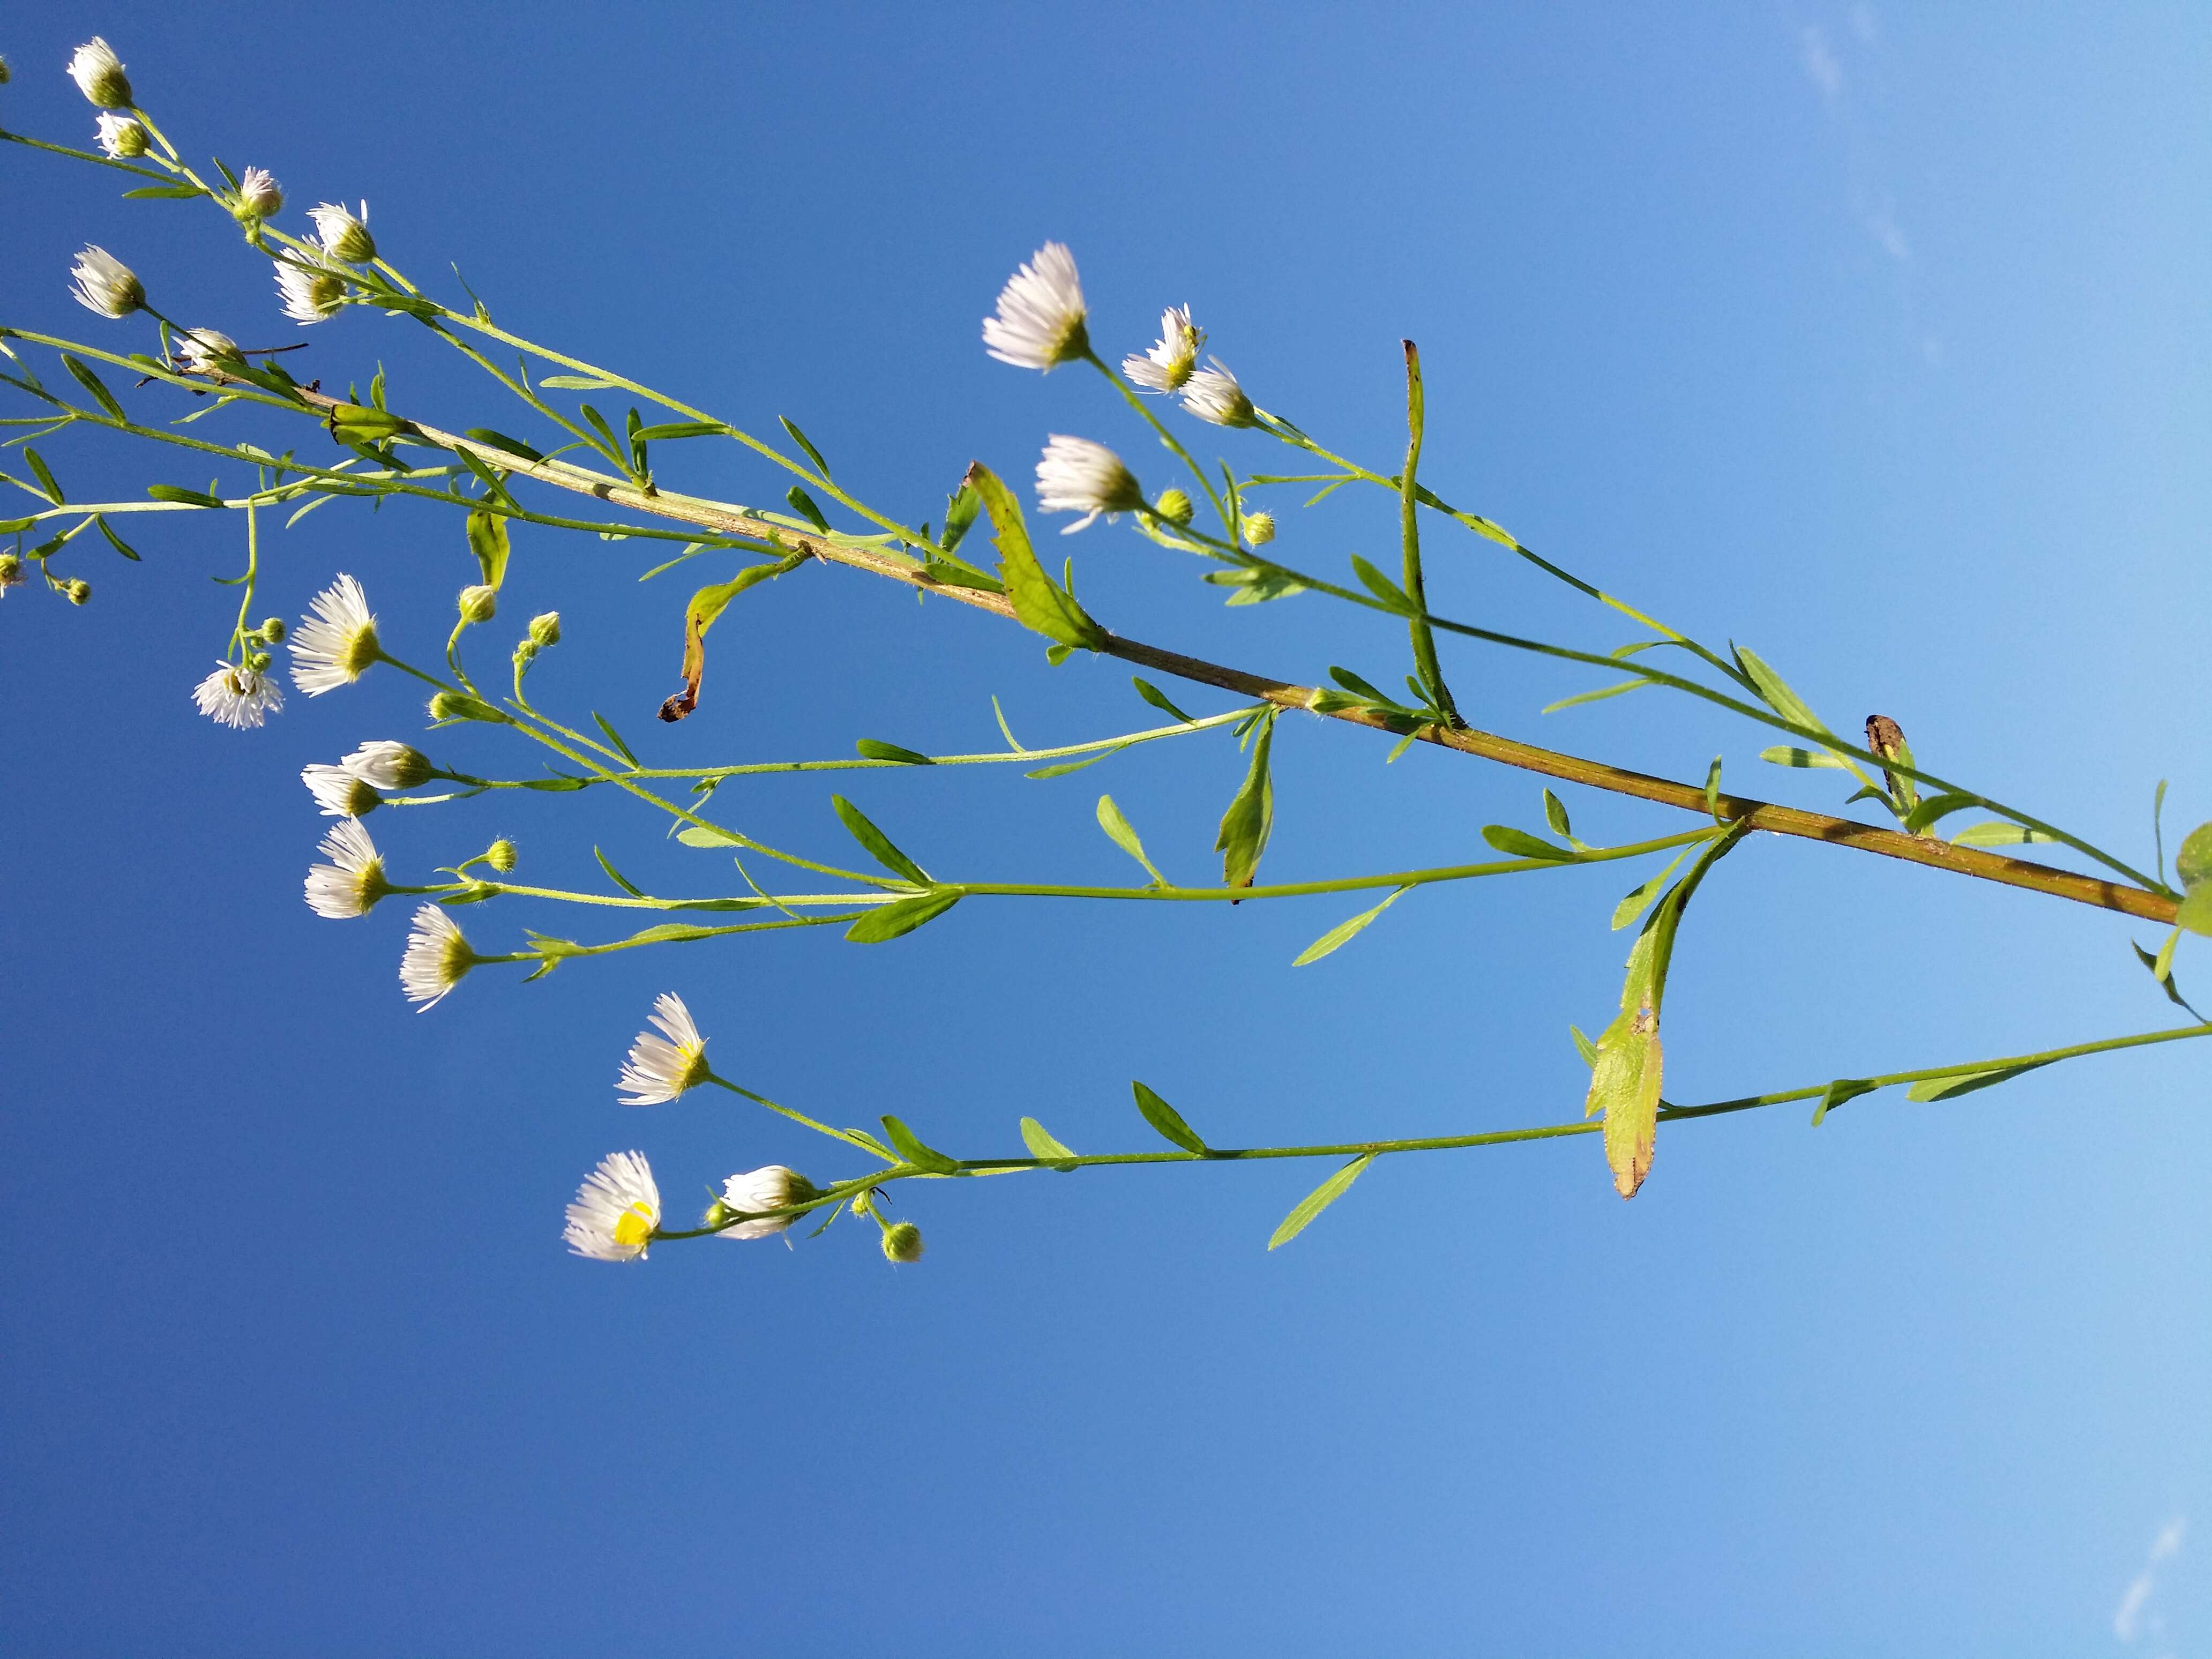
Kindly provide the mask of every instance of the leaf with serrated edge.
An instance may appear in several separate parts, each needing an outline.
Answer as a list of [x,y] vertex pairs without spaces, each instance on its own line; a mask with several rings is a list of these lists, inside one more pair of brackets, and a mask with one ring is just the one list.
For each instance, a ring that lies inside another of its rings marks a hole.
[[1370,908],[1337,925],[1308,947],[1291,963],[1294,967],[1307,965],[1333,953],[1363,931],[1410,888],[1400,887]]
[[1304,1198],[1287,1215],[1271,1237],[1267,1249],[1273,1250],[1301,1233],[1322,1212],[1339,1199],[1373,1160],[1375,1153],[1362,1154],[1336,1171]]
[[1063,647],[1096,648],[1104,634],[1068,593],[1048,575],[1033,550],[1018,501],[1002,482],[979,462],[972,464],[963,483],[976,490],[990,519],[1000,557],[1000,576],[1019,622]]

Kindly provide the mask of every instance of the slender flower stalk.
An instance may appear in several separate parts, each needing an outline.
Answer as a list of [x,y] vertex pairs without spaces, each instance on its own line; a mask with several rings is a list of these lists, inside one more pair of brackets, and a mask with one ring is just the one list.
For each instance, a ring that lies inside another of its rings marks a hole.
[[276,281],[284,314],[295,322],[308,325],[331,318],[342,307],[345,285],[338,276],[286,257],[275,261]]
[[236,729],[259,728],[269,714],[283,710],[283,695],[273,681],[255,669],[219,661],[216,670],[195,686],[191,695],[199,712],[220,724]]
[[359,818],[382,804],[380,792],[343,766],[312,763],[302,769],[301,778],[325,816],[341,818]]
[[434,775],[434,769],[429,759],[407,744],[392,740],[374,740],[365,743],[342,758],[340,766],[362,782],[383,792],[416,787]]
[[1105,446],[1079,437],[1052,434],[1036,471],[1039,507],[1045,512],[1076,512],[1087,515],[1062,531],[1066,535],[1085,528],[1103,513],[1112,521],[1120,513],[1142,507],[1146,504],[1141,486],[1118,455]]
[[399,974],[405,996],[418,1006],[418,1012],[426,1012],[446,996],[474,966],[477,959],[462,932],[446,912],[434,903],[423,903],[415,913]]
[[712,1074],[703,1052],[706,1042],[680,997],[671,992],[657,998],[649,1023],[660,1032],[643,1031],[634,1041],[616,1085],[618,1090],[629,1091],[619,1097],[623,1105],[643,1106],[672,1101]]
[[1257,424],[1255,408],[1232,374],[1218,357],[1209,357],[1211,368],[1195,372],[1183,392],[1183,406],[1188,413],[1213,424],[1234,428],[1249,427]]
[[982,323],[982,338],[990,356],[1015,366],[1048,371],[1059,363],[1081,359],[1090,354],[1085,304],[1074,258],[1066,245],[1049,241],[1006,283],[996,301],[996,314]]
[[96,36],[74,52],[65,69],[88,101],[103,109],[128,108],[134,105],[134,94],[122,63],[103,38]]
[[78,254],[71,272],[77,302],[103,316],[118,320],[143,307],[145,298],[144,288],[135,273],[101,247],[89,244]]
[[1172,393],[1181,389],[1194,374],[1197,354],[1206,337],[1192,321],[1188,305],[1165,309],[1162,313],[1160,339],[1143,355],[1130,355],[1123,359],[1123,373],[1140,392],[1156,394]]
[[374,615],[368,610],[364,592],[355,577],[341,573],[332,585],[311,601],[312,617],[303,618],[289,641],[293,658],[292,674],[296,688],[312,697],[354,682],[381,655]]
[[322,248],[330,258],[349,264],[366,264],[376,258],[376,246],[367,228],[368,205],[363,200],[357,216],[339,204],[323,203],[308,210]]
[[349,919],[363,915],[392,890],[386,876],[383,861],[370,836],[356,820],[348,817],[335,825],[319,847],[330,863],[311,866],[305,879],[305,899],[310,908],[326,919]]
[[97,141],[103,153],[112,159],[134,159],[146,154],[149,142],[145,127],[133,117],[103,112],[98,118],[96,125]]
[[649,1165],[641,1152],[610,1153],[586,1178],[568,1208],[564,1237],[573,1253],[597,1261],[623,1261],[643,1259],[661,1218],[661,1200]]
[[[796,1217],[768,1215],[762,1212],[790,1208],[807,1202],[822,1194],[806,1177],[783,1165],[772,1165],[733,1175],[724,1182],[720,1201],[708,1210],[704,1224],[718,1229],[717,1237],[736,1240],[751,1240],[772,1237],[788,1230]],[[757,1218],[722,1226],[734,1214]]]

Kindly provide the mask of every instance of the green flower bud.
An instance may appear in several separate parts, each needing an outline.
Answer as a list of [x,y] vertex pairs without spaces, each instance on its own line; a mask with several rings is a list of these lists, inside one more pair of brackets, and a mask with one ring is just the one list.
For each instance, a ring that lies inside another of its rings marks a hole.
[[12,78],[12,72],[7,61],[4,57],[0,57],[0,85],[7,85]]
[[483,856],[483,861],[495,872],[501,874],[511,872],[516,866],[518,860],[518,849],[512,841],[503,837],[494,842]]
[[493,723],[514,723],[509,716],[481,700],[459,692],[441,690],[430,699],[428,711],[431,720],[441,723],[461,720],[475,720]]
[[126,108],[134,105],[133,92],[122,64],[103,38],[96,37],[76,49],[67,66],[67,72],[87,100],[96,106],[105,108]]
[[465,587],[459,595],[458,605],[460,617],[468,623],[481,623],[491,620],[496,612],[496,589],[489,586],[478,585]]
[[1179,489],[1170,488],[1162,493],[1155,505],[1155,509],[1161,518],[1178,526],[1188,526],[1192,520],[1194,511],[1194,505],[1187,493]]
[[289,631],[288,625],[281,617],[272,616],[264,620],[258,626],[257,631],[264,641],[271,644],[282,643]]
[[0,551],[0,587],[18,585],[22,581],[21,562],[17,553]]
[[513,654],[513,659],[518,669],[525,669],[534,661],[540,647],[533,641],[526,638],[518,643]]
[[702,1213],[701,1224],[702,1227],[719,1231],[727,1226],[738,1213],[717,1197]]
[[70,604],[76,605],[82,605],[88,603],[92,591],[89,582],[82,579],[74,579],[65,584],[64,592]]
[[924,1245],[920,1228],[911,1222],[899,1222],[884,1230],[882,1238],[882,1249],[886,1259],[895,1263],[910,1263],[919,1261],[924,1253]]
[[561,641],[561,622],[558,611],[549,611],[534,617],[528,626],[531,641],[541,647],[555,646]]
[[1276,525],[1272,514],[1263,509],[1250,514],[1243,520],[1244,534],[1249,544],[1255,548],[1271,542],[1276,535]]
[[254,673],[265,673],[270,665],[272,659],[266,652],[257,652],[248,656],[245,665]]

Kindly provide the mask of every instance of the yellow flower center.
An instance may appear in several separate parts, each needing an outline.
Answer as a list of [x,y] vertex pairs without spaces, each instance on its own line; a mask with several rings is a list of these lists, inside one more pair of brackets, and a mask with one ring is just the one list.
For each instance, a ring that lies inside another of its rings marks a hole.
[[613,1231],[614,1242],[621,1247],[641,1249],[646,1245],[653,1229],[654,1222],[651,1211],[641,1200],[629,1205],[617,1220]]
[[380,642],[374,626],[365,626],[356,632],[338,655],[337,665],[350,679],[356,679],[379,659]]

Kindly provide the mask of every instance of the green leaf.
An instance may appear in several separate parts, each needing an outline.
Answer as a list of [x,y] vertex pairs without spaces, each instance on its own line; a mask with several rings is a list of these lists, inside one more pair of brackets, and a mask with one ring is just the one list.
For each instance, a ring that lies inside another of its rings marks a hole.
[[2131,948],[2171,1001],[2195,1014],[2195,1011],[2179,992],[2172,973],[2172,955],[2184,931],[2177,927],[2171,931],[2155,957],[2131,940]]
[[598,390],[613,387],[618,383],[606,377],[570,374],[556,374],[544,377],[538,383],[541,386],[565,390]]
[[2041,842],[2051,842],[2056,839],[2050,835],[2006,821],[1992,820],[1971,826],[1951,837],[1952,843],[1962,847],[1983,848]]
[[1211,1149],[1165,1100],[1142,1082],[1133,1080],[1132,1090],[1137,1108],[1151,1127],[1170,1142],[1190,1152],[1202,1156],[1210,1155]]
[[1570,840],[1573,838],[1569,816],[1563,804],[1549,787],[1545,787],[1542,792],[1547,823],[1555,834]]
[[642,763],[617,731],[604,715],[594,710],[592,719],[617,750],[635,768],[641,768]]
[[944,553],[950,554],[956,549],[982,509],[982,497],[973,487],[964,482],[948,499],[944,530],[939,538],[939,547]]
[[1075,773],[1109,758],[1120,752],[1127,744],[1117,744],[1097,754],[1079,759],[1050,765],[1025,772],[1024,778],[1039,780],[1054,778]]
[[911,898],[901,900],[871,909],[847,928],[843,938],[851,942],[866,944],[887,942],[913,932],[951,908],[963,896],[957,889],[941,889]]
[[71,353],[62,352],[61,359],[65,368],[94,398],[106,413],[117,422],[126,422],[128,417],[118,400],[90,368]]
[[1331,678],[1345,690],[1367,701],[1387,708],[1397,706],[1393,699],[1386,696],[1359,675],[1346,668],[1332,665],[1328,671]]
[[1604,687],[1569,696],[1546,705],[1539,713],[1547,714],[1574,706],[1606,699],[1643,688],[1654,683],[1645,678],[1616,683]]
[[645,897],[644,893],[619,872],[599,848],[594,845],[594,856],[603,870],[612,881],[632,896]]
[[787,490],[786,498],[794,511],[825,535],[832,533],[829,522],[818,506],[803,488],[793,484]]
[[1165,887],[1170,884],[1151,862],[1138,835],[1110,794],[1101,794],[1097,807],[1097,823],[1112,841],[1141,866],[1158,885]]
[[504,518],[480,507],[471,511],[466,516],[465,532],[468,547],[479,565],[483,584],[496,591],[501,586],[510,552],[510,539]]
[[1401,887],[1395,890],[1377,904],[1329,930],[1293,960],[1293,967],[1307,965],[1334,952],[1363,931],[1411,887]]
[[931,757],[902,746],[872,738],[856,740],[855,750],[864,758],[913,765],[931,765],[935,763]]
[[637,440],[647,443],[704,436],[726,435],[731,429],[726,423],[715,421],[689,421],[641,426],[635,434]]
[[1910,810],[1904,821],[1904,826],[1908,832],[1917,834],[1950,814],[1980,803],[1974,798],[1963,793],[1942,793],[1926,798]]
[[589,787],[587,780],[563,775],[543,779],[522,780],[522,787],[534,790],[550,793],[570,792]]
[[1705,803],[1707,812],[1717,824],[1723,821],[1720,808],[1720,785],[1723,775],[1723,757],[1717,754],[1710,766],[1704,788]]
[[94,520],[107,541],[124,556],[135,562],[139,561],[142,556],[119,537],[104,516],[96,516]]
[[1363,556],[1352,555],[1350,561],[1356,576],[1376,597],[1395,611],[1409,616],[1418,609],[1402,589]]
[[2191,888],[2178,908],[2175,921],[2178,927],[2201,935],[2212,934],[2212,881],[2201,881]]
[[1053,1136],[1033,1117],[1024,1116],[1020,1121],[1020,1128],[1024,1141],[1034,1157],[1064,1172],[1079,1167],[1071,1161],[1078,1155]]
[[2000,1084],[2039,1067],[2034,1064],[1967,1073],[1921,1081],[1911,1085],[1908,1092],[1908,1100],[1923,1103],[1948,1098]]
[[891,1146],[903,1161],[919,1169],[939,1174],[956,1174],[959,1168],[958,1161],[921,1141],[898,1117],[886,1115],[880,1118]]
[[786,574],[807,560],[808,555],[796,552],[774,562],[752,565],[742,569],[728,582],[705,586],[695,592],[687,606],[683,673],[686,689],[664,704],[660,716],[665,720],[681,720],[696,708],[703,676],[705,634],[731,602],[749,587]]
[[620,458],[624,453],[624,446],[618,441],[606,420],[592,405],[583,404],[579,406],[581,414],[603,441],[607,453],[612,458]]
[[0,534],[15,534],[29,530],[39,521],[34,516],[17,519],[0,520]]
[[678,831],[676,838],[682,844],[699,848],[715,848],[741,846],[744,843],[721,831],[698,825],[689,825]]
[[2176,876],[2185,888],[2194,888],[2212,875],[2212,822],[2209,822],[2192,830],[2178,848],[2174,860]]
[[1771,763],[1798,769],[1818,768],[1849,769],[1849,763],[1845,759],[1825,751],[1808,750],[1802,747],[1778,745],[1761,750],[1759,758]]
[[917,884],[928,885],[932,878],[899,848],[850,801],[840,795],[832,795],[833,808],[841,821],[859,843],[884,867]]
[[1624,896],[1613,914],[1610,927],[1616,932],[1641,915],[1691,849],[1686,847],[1659,872]]
[[1231,887],[1253,885],[1258,864],[1272,830],[1273,799],[1270,761],[1272,734],[1276,710],[1271,706],[1265,714],[1255,740],[1246,777],[1221,820],[1215,849],[1224,854],[1224,884]]
[[179,183],[149,185],[135,188],[123,192],[123,199],[160,198],[190,198],[198,197],[204,193],[199,187]]
[[151,499],[207,508],[222,508],[226,505],[221,498],[204,493],[165,484],[149,484],[146,492]]
[[1579,1055],[1587,1067],[1595,1070],[1599,1056],[1597,1046],[1576,1025],[1571,1024],[1569,1027],[1571,1036]]
[[24,459],[44,493],[53,504],[61,505],[65,504],[65,496],[47,465],[37,452],[27,447],[24,452]]
[[1018,621],[1062,647],[1096,648],[1103,640],[1103,631],[1044,570],[1032,548],[1018,501],[1001,481],[980,462],[972,464],[963,483],[977,492],[991,520],[1000,557],[999,574]]
[[1734,647],[1736,659],[1764,701],[1779,715],[1796,725],[1820,732],[1829,730],[1811,709],[1770,666],[1747,647]]
[[1573,861],[1577,856],[1571,850],[1510,826],[1492,824],[1485,826],[1481,832],[1484,840],[1494,848],[1514,857],[1555,861]]
[[625,942],[631,944],[699,941],[715,937],[714,929],[693,925],[671,923],[648,927],[633,935]]
[[495,430],[488,428],[468,428],[464,435],[478,443],[533,462],[544,461],[544,455],[528,444]]
[[1187,724],[1195,724],[1192,717],[1184,712],[1165,696],[1157,686],[1139,677],[1133,677],[1133,684],[1142,700]]
[[787,416],[780,416],[779,420],[785,430],[801,448],[816,467],[820,477],[826,482],[831,478],[830,471],[821,453],[799,427]]
[[1267,1249],[1273,1250],[1298,1235],[1326,1208],[1340,1198],[1376,1156],[1369,1152],[1358,1157],[1335,1172],[1295,1206],[1272,1235]]
[[1880,1085],[1865,1079],[1839,1079],[1833,1080],[1823,1092],[1811,1119],[1812,1127],[1820,1127],[1831,1109],[1862,1095],[1875,1091]]

